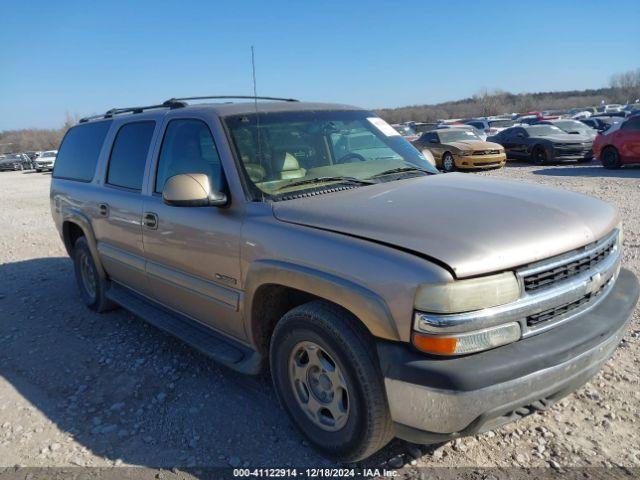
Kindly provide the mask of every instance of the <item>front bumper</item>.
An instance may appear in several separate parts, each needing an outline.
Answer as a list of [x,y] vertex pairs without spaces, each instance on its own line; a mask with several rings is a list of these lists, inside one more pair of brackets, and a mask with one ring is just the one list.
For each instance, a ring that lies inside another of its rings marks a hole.
[[491,155],[474,155],[464,156],[454,155],[455,166],[460,169],[492,168],[498,168],[503,166],[506,162],[506,154]]
[[640,293],[637,277],[627,270],[622,270],[611,292],[597,305],[568,322],[549,331],[496,349],[468,356],[451,358],[433,357],[417,352],[403,344],[379,341],[378,349],[391,415],[395,423],[397,437],[417,443],[433,443],[488,430],[538,410],[542,410],[587,382],[611,356],[624,334]]

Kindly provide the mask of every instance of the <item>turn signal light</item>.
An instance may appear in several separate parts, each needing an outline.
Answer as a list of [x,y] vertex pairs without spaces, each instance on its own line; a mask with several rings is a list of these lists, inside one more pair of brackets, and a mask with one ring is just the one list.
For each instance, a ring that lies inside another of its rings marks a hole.
[[445,356],[467,354],[486,350],[514,342],[520,339],[521,333],[520,325],[515,322],[475,331],[457,334],[449,334],[432,335],[416,332],[412,334],[412,341],[415,347],[424,352],[432,354]]

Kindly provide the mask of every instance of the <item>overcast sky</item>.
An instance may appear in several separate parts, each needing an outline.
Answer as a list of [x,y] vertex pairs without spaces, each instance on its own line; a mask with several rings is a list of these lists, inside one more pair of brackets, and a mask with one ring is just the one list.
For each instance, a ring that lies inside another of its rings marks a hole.
[[308,100],[348,103],[368,108],[423,104],[467,97],[484,88],[499,88],[514,92],[596,88],[607,85],[610,75],[640,67],[640,0],[594,1],[479,1],[317,1],[279,2],[274,1],[176,2],[152,1],[33,1],[2,1],[0,35],[0,130],[29,127],[59,127],[67,112],[81,116],[123,106],[156,103],[178,95],[252,94],[250,46],[255,44],[258,94],[293,97]]

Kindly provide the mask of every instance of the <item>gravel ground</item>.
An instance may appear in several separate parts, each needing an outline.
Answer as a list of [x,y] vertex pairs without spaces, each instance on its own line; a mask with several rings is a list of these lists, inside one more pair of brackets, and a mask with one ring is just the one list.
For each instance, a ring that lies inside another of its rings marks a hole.
[[[0,466],[90,466],[139,465],[161,467],[226,466],[332,466],[313,451],[291,425],[278,405],[268,376],[248,377],[232,372],[122,310],[98,316],[82,306],[74,281],[72,267],[50,217],[48,195],[50,175],[28,172],[0,173],[0,456]],[[401,468],[409,476],[415,466],[511,467],[640,466],[640,316],[637,308],[628,334],[614,356],[594,380],[545,413],[536,414],[492,432],[436,446],[420,447],[396,440],[367,462],[368,466]],[[598,197],[617,206],[625,223],[624,265],[640,276],[640,168],[609,172],[595,165],[536,167],[516,163],[498,171],[478,174],[561,187]]]

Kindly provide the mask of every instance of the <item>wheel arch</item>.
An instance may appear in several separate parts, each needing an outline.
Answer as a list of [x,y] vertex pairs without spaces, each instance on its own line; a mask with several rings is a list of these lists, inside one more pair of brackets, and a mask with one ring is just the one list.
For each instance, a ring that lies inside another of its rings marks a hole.
[[247,276],[243,307],[247,337],[257,351],[263,355],[268,356],[270,338],[276,325],[285,313],[295,307],[313,300],[322,300],[336,305],[352,315],[374,336],[398,341],[399,335],[391,314],[384,300],[367,288],[340,277],[304,266],[276,260],[255,261]]
[[86,216],[77,210],[68,208],[62,210],[62,237],[66,251],[71,257],[73,250],[73,246],[75,242],[80,236],[84,236],[86,239],[99,275],[106,279],[106,274],[102,265],[98,251],[95,236],[89,220]]

